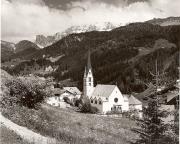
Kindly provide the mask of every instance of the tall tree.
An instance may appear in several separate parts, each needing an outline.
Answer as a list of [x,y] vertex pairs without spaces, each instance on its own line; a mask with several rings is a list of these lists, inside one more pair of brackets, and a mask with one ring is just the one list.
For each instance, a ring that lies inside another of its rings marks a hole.
[[139,120],[137,120],[137,122],[140,127],[140,129],[136,129],[135,131],[140,134],[140,138],[141,137],[137,142],[137,143],[150,144],[163,144],[164,134],[167,128],[167,124],[164,124],[162,118],[164,118],[169,114],[165,111],[160,109],[160,102],[159,104],[160,96],[158,94],[161,89],[161,87],[167,82],[164,82],[164,77],[165,73],[161,73],[161,75],[158,70],[157,59],[156,62],[155,74],[151,73],[151,74],[153,78],[152,84],[153,84],[155,88],[153,96],[151,96],[150,100],[147,107],[143,109],[143,119]]

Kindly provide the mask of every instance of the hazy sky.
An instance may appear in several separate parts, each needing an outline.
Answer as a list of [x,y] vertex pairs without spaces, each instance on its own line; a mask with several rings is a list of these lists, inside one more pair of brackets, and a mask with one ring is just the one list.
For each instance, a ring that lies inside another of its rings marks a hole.
[[92,24],[96,23],[111,22],[115,24],[125,24],[131,22],[141,21],[145,21],[154,18],[160,18],[172,16],[180,16],[180,12],[179,8],[180,4],[180,0],[118,0],[1,0],[1,7],[2,8],[1,15],[1,39],[13,42],[17,42],[24,39],[33,40],[37,34],[51,35],[57,32],[60,32],[73,25]]

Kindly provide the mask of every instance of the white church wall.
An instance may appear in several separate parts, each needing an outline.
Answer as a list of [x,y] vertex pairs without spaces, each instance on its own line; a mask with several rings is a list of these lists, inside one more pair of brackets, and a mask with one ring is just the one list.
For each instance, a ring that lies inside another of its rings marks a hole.
[[102,113],[104,113],[104,114],[110,111],[111,111],[112,104],[111,106],[110,103],[105,101],[104,103],[103,101]]
[[[120,105],[122,109],[123,112],[125,108],[124,103],[124,99],[118,87],[116,86],[115,88],[109,97],[109,103],[111,106],[111,107],[115,106]],[[115,103],[115,98],[118,98],[118,101],[116,102]]]

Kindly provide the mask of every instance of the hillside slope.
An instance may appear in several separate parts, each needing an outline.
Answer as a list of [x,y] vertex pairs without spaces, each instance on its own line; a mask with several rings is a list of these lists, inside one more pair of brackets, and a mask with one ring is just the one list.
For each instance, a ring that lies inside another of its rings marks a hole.
[[5,41],[2,41],[1,39],[1,58],[2,62],[7,60],[14,54],[15,50],[15,45],[16,44]]
[[[163,70],[167,72],[170,79],[173,80],[178,77],[177,64],[178,66],[178,55],[180,44],[180,26],[166,26],[162,27],[158,25],[155,25],[147,23],[133,23],[126,26],[120,27],[108,32],[107,31],[101,32],[95,31],[76,34],[72,34],[62,39],[50,46],[38,51],[29,57],[39,59],[44,56],[44,58],[53,57],[64,55],[63,57],[54,63],[54,65],[58,65],[60,67],[56,71],[51,74],[58,80],[70,78],[78,83],[78,87],[82,89],[82,81],[84,69],[87,59],[87,53],[88,49],[91,49],[91,55],[93,70],[94,75],[96,83],[106,83],[113,84],[117,83],[121,90],[125,93],[133,91],[139,92],[144,90],[144,85],[141,81],[148,81],[152,79],[148,71],[154,71],[155,63],[155,59],[158,59],[159,63],[159,69]],[[43,65],[46,65],[45,61]]]
[[153,19],[146,22],[156,25],[164,26],[175,25],[180,25],[180,17],[170,17],[166,18],[161,18],[163,19],[157,18]]

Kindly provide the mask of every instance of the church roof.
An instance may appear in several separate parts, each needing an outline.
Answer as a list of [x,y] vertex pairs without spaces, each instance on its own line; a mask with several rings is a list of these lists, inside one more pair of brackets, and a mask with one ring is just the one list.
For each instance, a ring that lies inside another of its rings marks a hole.
[[92,94],[92,97],[97,97],[95,98],[101,97],[102,99],[107,98],[110,96],[114,89],[115,89],[116,85],[104,85],[98,84],[95,88]]
[[141,105],[143,103],[140,101],[132,95],[129,97],[129,105]]

